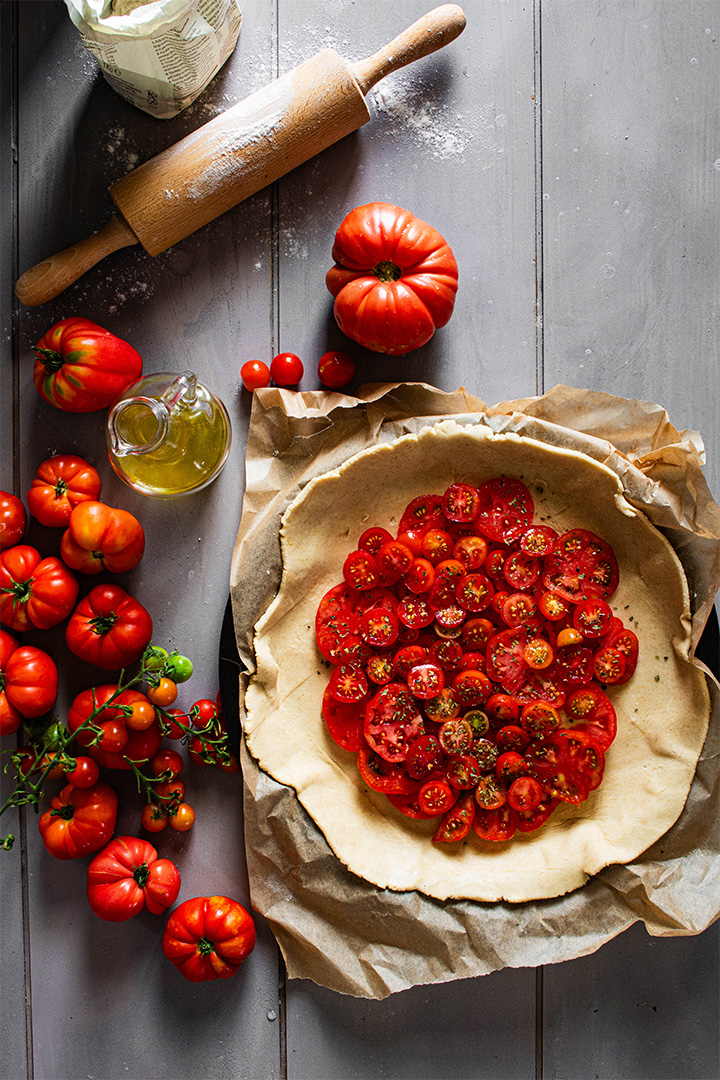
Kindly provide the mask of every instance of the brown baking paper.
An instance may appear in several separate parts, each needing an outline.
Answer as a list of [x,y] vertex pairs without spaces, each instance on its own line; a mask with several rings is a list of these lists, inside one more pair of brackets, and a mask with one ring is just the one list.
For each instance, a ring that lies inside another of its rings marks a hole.
[[[306,978],[345,994],[379,999],[412,986],[480,975],[506,967],[538,966],[589,954],[639,920],[653,937],[696,934],[708,927],[720,914],[720,693],[713,683],[710,728],[683,813],[673,827],[633,863],[607,867],[578,890],[557,898],[517,904],[435,899],[415,891],[399,892],[379,888],[354,875],[338,860],[292,790],[265,774],[242,744],[245,831],[252,904],[271,923],[291,978]],[[676,430],[661,406],[561,385],[541,396],[488,406],[462,389],[448,394],[424,384],[382,384],[361,388],[357,398],[322,391],[298,393],[269,388],[255,392],[247,450],[246,489],[231,573],[233,611],[238,647],[245,672],[240,679],[241,710],[248,674],[254,670],[253,628],[279,587],[282,570],[279,535],[282,514],[309,479],[332,470],[366,447],[388,442],[450,416],[461,424],[484,424],[495,432],[514,432],[556,446],[581,451],[617,472],[628,498],[669,538],[682,562],[690,584],[693,648],[699,641],[720,582],[720,510],[711,497],[702,470],[705,452],[698,432]]]

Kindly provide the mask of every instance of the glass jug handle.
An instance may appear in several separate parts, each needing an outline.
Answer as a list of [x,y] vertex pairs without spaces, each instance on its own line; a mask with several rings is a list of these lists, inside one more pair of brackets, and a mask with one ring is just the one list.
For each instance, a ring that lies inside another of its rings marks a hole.
[[[136,396],[116,403],[109,412],[107,423],[112,452],[118,457],[127,456],[131,454],[147,454],[157,449],[166,439],[169,428],[169,409],[162,401],[144,396]],[[127,409],[139,405],[148,408],[153,414],[157,422],[157,430],[148,442],[141,444],[128,443],[120,434],[118,428],[118,420]]]

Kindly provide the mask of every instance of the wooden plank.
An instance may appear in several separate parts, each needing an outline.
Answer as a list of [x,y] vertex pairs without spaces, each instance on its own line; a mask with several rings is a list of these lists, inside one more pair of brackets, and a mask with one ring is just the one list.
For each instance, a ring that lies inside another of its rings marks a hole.
[[[136,248],[118,252],[53,302],[38,309],[21,311],[18,337],[24,374],[20,397],[21,490],[26,490],[39,462],[55,451],[77,452],[92,459],[102,471],[105,500],[139,516],[148,535],[145,560],[121,581],[152,612],[157,641],[191,655],[197,671],[178,701],[187,709],[196,698],[216,696],[219,635],[228,592],[230,558],[240,514],[249,401],[239,390],[238,333],[268,349],[270,273],[268,253],[269,200],[262,195],[154,261]],[[234,982],[199,987],[184,981],[159,951],[164,919],[144,914],[127,924],[103,924],[90,912],[84,895],[86,862],[59,864],[44,851],[31,814],[27,850],[31,881],[28,926],[32,948],[33,1075],[48,1080],[61,1076],[278,1076],[280,1072],[276,943],[262,923],[256,950]],[[102,225],[111,209],[106,186],[126,170],[265,82],[265,71],[255,60],[272,55],[275,28],[271,10],[260,0],[247,0],[240,45],[222,73],[191,110],[172,121],[157,121],[126,104],[105,84],[79,40],[63,4],[20,3],[22,87],[20,146],[20,257],[22,269]],[[58,412],[38,399],[29,376],[30,346],[54,321],[68,314],[86,315],[133,343],[145,358],[145,372],[193,370],[228,405],[234,427],[234,445],[224,473],[206,492],[173,502],[148,500],[126,487],[112,474],[103,449],[104,414],[75,415]],[[192,834],[159,834],[157,850],[177,859],[183,878],[180,900],[217,891],[249,903],[244,857],[240,776],[194,767],[187,775],[188,796],[198,815]],[[75,691],[110,678],[70,659],[60,634],[48,633],[63,674],[61,715]],[[122,800],[118,830],[137,833],[141,803],[128,777],[113,779]],[[34,526],[32,535],[50,551],[60,536]]]
[[[370,95],[371,123],[281,181],[279,199],[279,347],[297,352],[306,362],[306,385],[316,385],[314,367],[321,353],[336,347],[351,353],[358,366],[357,382],[421,380],[451,391],[462,385],[488,401],[535,391],[533,60],[532,11],[519,3],[467,4],[468,25],[461,37],[443,51],[381,82]],[[372,1077],[532,1077],[535,1072],[535,971],[501,972],[485,978],[412,989],[379,1002],[345,999],[304,981],[287,984],[288,1076],[295,1078]],[[372,354],[345,338],[335,324],[324,282],[335,230],[348,210],[374,199],[399,204],[435,226],[452,246],[460,266],[460,289],[453,319],[425,347],[400,359]],[[291,1],[280,6],[280,63],[285,70],[321,46],[330,45],[350,61],[372,53],[431,6],[417,1],[394,9],[378,2],[333,6],[331,23],[323,7]]]
[[[542,133],[545,385],[564,382],[662,403],[677,426],[701,430],[708,448],[708,479],[717,498],[719,487],[717,404],[718,293],[717,268],[720,210],[714,197],[719,116],[717,6],[700,0],[684,3],[595,3],[576,1],[542,5]],[[655,940],[638,926],[590,957],[545,969],[545,1074],[560,1077],[710,1078],[718,1076],[718,927],[697,937]]]

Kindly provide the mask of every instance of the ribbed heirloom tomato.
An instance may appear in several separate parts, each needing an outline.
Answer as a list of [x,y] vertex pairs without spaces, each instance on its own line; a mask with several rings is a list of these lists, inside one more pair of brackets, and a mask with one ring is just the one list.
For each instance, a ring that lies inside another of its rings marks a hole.
[[21,632],[31,629],[49,629],[66,619],[71,612],[79,591],[78,581],[60,559],[54,557],[42,558],[36,549],[28,545],[16,545],[0,554],[0,621],[12,629]]
[[117,694],[117,684],[103,684],[80,692],[73,701],[68,712],[67,721],[70,732],[75,734],[80,745],[87,748],[87,754],[100,765],[106,768],[127,770],[131,768],[129,762],[142,763],[149,760],[158,752],[162,739],[162,733],[156,718],[148,725],[138,729],[132,726],[134,709],[140,705],[144,709],[150,705],[146,697],[137,690],[126,689]]
[[138,914],[145,908],[153,914],[161,914],[176,901],[181,883],[180,872],[170,859],[159,859],[156,849],[148,842],[133,836],[117,836],[89,863],[87,879],[87,896],[91,909],[99,918],[113,922],[126,921]]
[[69,648],[78,658],[107,670],[118,670],[139,659],[152,636],[152,620],[145,608],[122,588],[115,585],[97,585],[79,603],[66,628],[66,641]]
[[58,682],[57,668],[51,657],[44,651],[33,646],[20,646],[17,640],[6,631],[0,629],[0,735],[10,734],[20,727],[23,719],[37,718],[47,712],[56,701]]
[[81,413],[108,408],[125,389],[142,375],[142,358],[132,346],[90,320],[75,317],[62,320],[53,326],[41,339],[35,348],[34,382],[39,395],[51,405],[68,412]]
[[254,949],[256,934],[253,919],[239,902],[224,896],[208,896],[188,899],[169,915],[162,939],[162,951],[188,981],[197,982],[230,978]]
[[124,572],[137,566],[143,556],[145,547],[145,533],[138,520],[130,513],[120,508],[114,508],[97,501],[86,501],[74,508],[68,522],[68,528],[61,539],[61,555],[67,565],[86,574],[93,575],[105,570],[116,573]]
[[45,846],[51,855],[62,860],[74,859],[96,852],[109,841],[114,830],[117,813],[118,800],[114,789],[106,783],[100,781],[88,788],[77,788],[68,783],[51,801],[50,808],[41,815],[39,821],[39,830]]
[[96,469],[82,458],[75,455],[57,455],[41,463],[27,495],[27,502],[30,512],[40,523],[49,527],[66,527],[73,510],[80,502],[98,499],[101,489],[101,479]]
[[25,508],[21,500],[11,493],[6,491],[0,491],[0,552],[19,543],[24,534],[27,523],[27,516]]
[[335,264],[326,275],[326,286],[335,299],[334,312],[337,323],[346,335],[368,349],[392,355],[401,355],[423,346],[451,317],[458,285],[458,267],[450,247],[435,229],[406,210],[388,203],[376,202],[354,208],[338,227],[332,252]]

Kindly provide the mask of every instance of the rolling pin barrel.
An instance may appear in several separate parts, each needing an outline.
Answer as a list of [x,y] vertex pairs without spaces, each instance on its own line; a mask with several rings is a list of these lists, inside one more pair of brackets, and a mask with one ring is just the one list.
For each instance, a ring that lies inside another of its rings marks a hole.
[[348,64],[329,48],[231,108],[113,184],[108,190],[121,215],[115,215],[99,233],[26,271],[16,284],[16,296],[30,307],[52,299],[108,253],[138,241],[154,257],[369,121],[370,115],[364,96],[382,77],[445,46],[462,32],[466,21],[461,7],[447,3],[424,16],[378,52],[359,62]]

